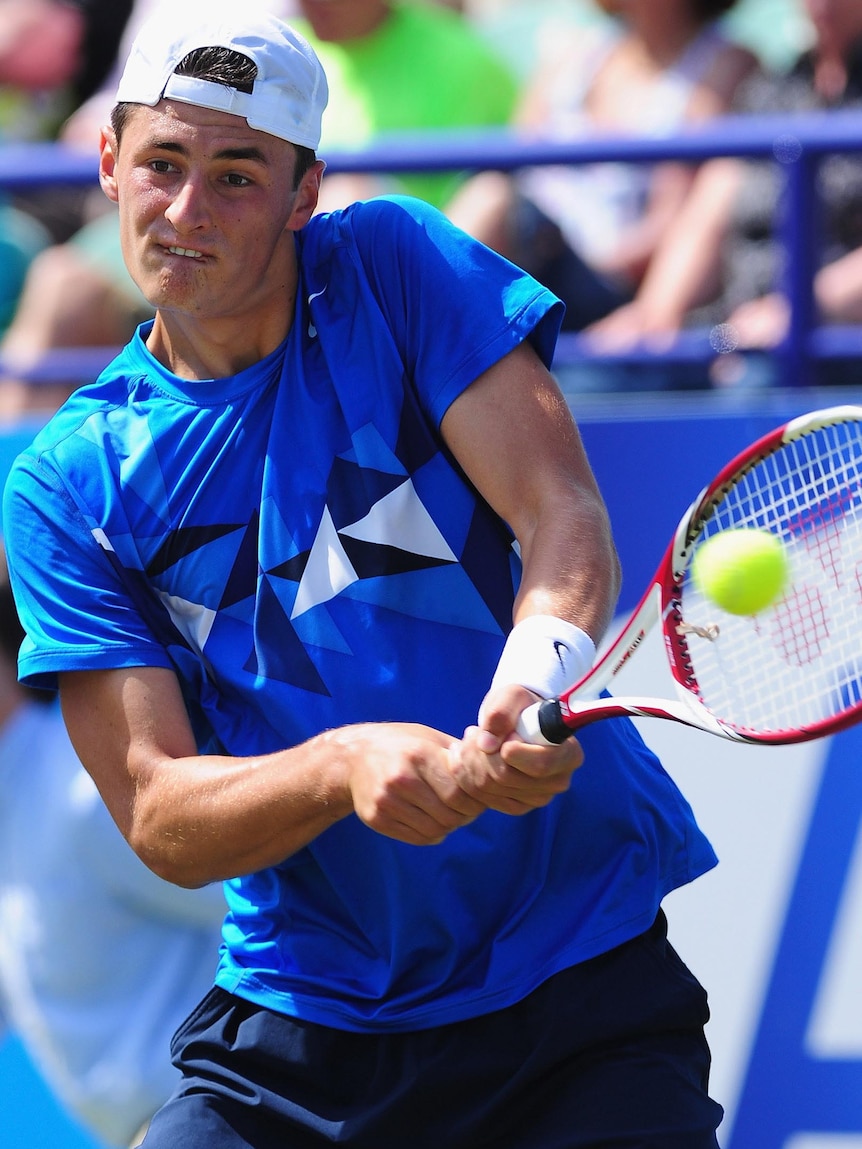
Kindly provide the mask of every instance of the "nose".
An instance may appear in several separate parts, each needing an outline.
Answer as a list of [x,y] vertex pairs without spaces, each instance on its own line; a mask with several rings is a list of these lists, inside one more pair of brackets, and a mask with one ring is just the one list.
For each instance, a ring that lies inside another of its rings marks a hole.
[[184,180],[165,212],[165,217],[179,234],[186,234],[198,230],[205,225],[209,217],[204,184],[192,176]]

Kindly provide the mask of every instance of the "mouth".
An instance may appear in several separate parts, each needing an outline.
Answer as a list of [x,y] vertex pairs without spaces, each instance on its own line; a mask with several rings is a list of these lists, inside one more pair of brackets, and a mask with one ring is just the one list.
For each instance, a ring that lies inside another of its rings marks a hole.
[[170,245],[166,250],[171,254],[185,258],[200,260],[205,258],[203,253],[195,249],[190,249],[174,245]]

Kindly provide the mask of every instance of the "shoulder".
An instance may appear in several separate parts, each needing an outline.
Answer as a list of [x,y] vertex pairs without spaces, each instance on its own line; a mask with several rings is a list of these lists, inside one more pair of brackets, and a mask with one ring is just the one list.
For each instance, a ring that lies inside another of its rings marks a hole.
[[685,117],[693,122],[727,114],[734,109],[743,85],[761,70],[759,60],[749,49],[725,37],[720,31],[711,29],[705,31],[690,48],[680,72],[688,81],[689,99]]
[[714,24],[706,27],[693,46],[694,54],[700,61],[696,68],[700,73],[700,85],[713,91],[723,106],[729,105],[732,101],[734,94],[742,83],[762,68],[759,59],[752,50],[726,35],[719,26]]
[[114,414],[128,404],[130,381],[135,374],[134,362],[125,349],[102,373],[96,381],[78,388],[53,415],[12,463],[5,489],[5,502],[9,505],[17,494],[38,503],[42,498],[68,497],[68,483],[85,485],[95,476],[103,459],[114,447],[123,421],[118,421]]
[[598,75],[624,39],[621,27],[615,22],[602,20],[584,27],[549,20],[537,33],[535,50],[536,62],[522,94],[519,118],[525,126],[544,128],[556,114],[579,112]]
[[409,196],[387,195],[356,202],[343,209],[313,217],[300,234],[303,261],[334,253],[339,248],[352,247],[383,256],[400,247],[429,242],[431,236],[448,236],[455,243],[457,235],[466,239],[441,211],[423,200]]

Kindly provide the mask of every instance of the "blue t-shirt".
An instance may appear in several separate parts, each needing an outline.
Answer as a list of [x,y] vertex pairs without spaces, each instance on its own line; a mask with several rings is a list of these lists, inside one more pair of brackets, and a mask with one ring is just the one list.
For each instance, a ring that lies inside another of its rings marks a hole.
[[[257,365],[231,378],[190,382],[172,375],[147,352],[145,326],[94,385],[77,392],[15,464],[7,488],[3,523],[26,633],[19,666],[24,680],[52,687],[57,671],[153,665],[176,670],[201,750],[243,756],[275,751],[335,725],[361,721],[415,720],[458,735],[474,720],[508,632],[520,568],[510,530],[478,496],[442,442],[439,425],[449,405],[481,373],[526,338],[549,363],[561,316],[559,303],[527,275],[453,229],[441,214],[418,201],[389,198],[313,219],[298,237],[300,280],[294,322],[285,343]],[[353,1030],[418,1029],[510,1005],[556,971],[624,942],[650,925],[664,894],[714,865],[715,858],[681,795],[628,721],[614,720],[583,731],[587,760],[566,795],[522,818],[488,812],[437,847],[412,847],[377,834],[350,815],[279,865],[226,883],[228,914],[217,981],[223,988],[296,1017]]]

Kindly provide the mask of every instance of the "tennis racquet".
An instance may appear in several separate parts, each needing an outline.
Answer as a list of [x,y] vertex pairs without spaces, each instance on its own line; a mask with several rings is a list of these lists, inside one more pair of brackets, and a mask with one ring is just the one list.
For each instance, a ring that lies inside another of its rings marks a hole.
[[[665,718],[744,743],[789,744],[835,733],[862,719],[862,406],[839,406],[805,414],[766,434],[727,464],[686,511],[650,585],[622,632],[589,672],[561,696],[533,705],[523,712],[517,731],[525,740],[542,744],[558,744],[585,724],[621,715]],[[763,528],[779,536],[788,556],[790,573],[782,597],[761,613],[747,618],[726,613],[701,595],[689,572],[698,549],[717,532],[742,528]],[[630,661],[655,623],[660,623],[677,698],[598,697]]]

